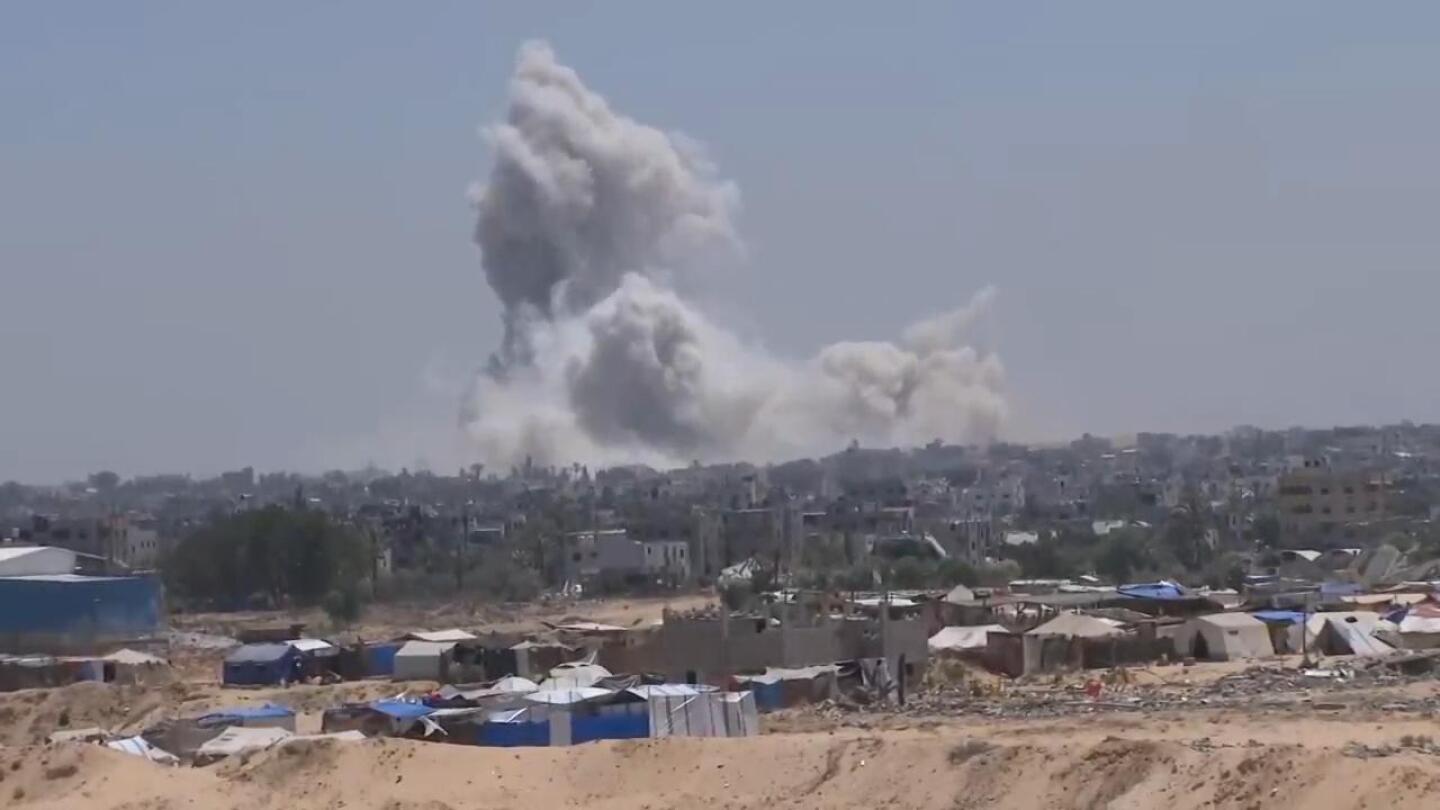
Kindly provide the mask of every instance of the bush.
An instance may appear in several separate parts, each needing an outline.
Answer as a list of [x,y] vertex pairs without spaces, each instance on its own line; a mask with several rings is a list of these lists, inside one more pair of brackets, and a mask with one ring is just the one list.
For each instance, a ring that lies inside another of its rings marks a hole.
[[349,581],[328,593],[322,603],[323,608],[330,620],[337,626],[346,626],[352,624],[359,619],[363,612],[364,602],[358,587],[353,581]]

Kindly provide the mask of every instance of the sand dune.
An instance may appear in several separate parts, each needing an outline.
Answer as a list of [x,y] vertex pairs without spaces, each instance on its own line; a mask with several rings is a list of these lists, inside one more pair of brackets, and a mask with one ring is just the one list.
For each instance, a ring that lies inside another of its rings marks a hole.
[[[1314,720],[1230,718],[985,725],[969,728],[940,721],[921,728],[874,730],[844,728],[828,733],[773,734],[749,739],[609,742],[564,749],[491,749],[391,740],[347,744],[328,741],[300,743],[206,769],[166,769],[116,752],[79,744],[0,748],[0,794],[6,806],[87,810],[106,808],[382,808],[386,810],[589,807],[599,810],[662,810],[666,808],[946,808],[1136,808],[1291,807],[1316,809],[1397,806],[1440,798],[1440,757],[1412,745],[1434,721],[1406,718],[1378,724]],[[1388,746],[1383,755],[1366,755],[1357,745]]]

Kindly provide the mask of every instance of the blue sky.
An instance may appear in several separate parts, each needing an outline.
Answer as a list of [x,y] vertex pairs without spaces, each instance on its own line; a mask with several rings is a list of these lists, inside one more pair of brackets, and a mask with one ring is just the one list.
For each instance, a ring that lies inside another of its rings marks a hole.
[[1216,431],[1241,422],[1273,426],[1440,418],[1440,375],[1433,374],[1440,233],[1431,222],[1440,190],[1440,49],[1433,47],[1440,9],[1432,4],[1214,3],[1182,9],[1150,3],[904,4],[836,3],[365,3],[6,2],[0,12],[0,271],[2,275],[0,477],[46,482],[109,467],[122,473],[443,462],[458,405],[453,385],[498,342],[498,307],[482,279],[465,190],[487,167],[476,127],[499,114],[517,45],[541,37],[625,114],[699,139],[741,191],[749,260],[703,281],[711,308],[778,353],[800,357],[837,338],[888,338],[918,316],[962,302],[987,283],[1001,291],[985,337],[1006,362],[1014,411],[1009,436],[1024,440],[1143,430]]

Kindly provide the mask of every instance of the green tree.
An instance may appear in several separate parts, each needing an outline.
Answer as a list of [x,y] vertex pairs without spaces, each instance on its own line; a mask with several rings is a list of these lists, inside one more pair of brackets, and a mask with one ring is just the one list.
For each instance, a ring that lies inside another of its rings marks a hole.
[[363,534],[351,526],[335,522],[322,512],[270,506],[262,510],[221,517],[184,538],[162,562],[162,573],[171,592],[180,598],[217,607],[235,607],[255,602],[257,597],[271,605],[289,602],[308,605],[318,604],[327,594],[343,585],[364,579],[369,571],[369,545]]

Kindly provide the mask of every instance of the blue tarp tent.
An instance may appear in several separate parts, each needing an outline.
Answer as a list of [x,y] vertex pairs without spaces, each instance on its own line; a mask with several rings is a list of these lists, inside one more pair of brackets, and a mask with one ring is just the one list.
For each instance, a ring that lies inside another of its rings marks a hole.
[[382,675],[387,676],[393,675],[394,671],[396,653],[402,645],[400,641],[378,644],[368,644],[365,649],[365,662],[366,674],[372,676]]
[[295,712],[288,707],[272,703],[266,703],[261,705],[237,707],[216,710],[196,718],[195,724],[202,728],[211,728],[237,726],[256,727],[275,727],[286,728],[293,731],[295,726]]
[[1161,581],[1162,582],[1124,585],[1116,588],[1118,595],[1134,598],[1154,600],[1179,600],[1188,598],[1179,585],[1171,582]]
[[1262,610],[1252,613],[1257,619],[1270,624],[1297,624],[1305,621],[1305,614],[1300,611],[1278,610]]
[[223,668],[223,682],[227,685],[269,685],[298,680],[303,667],[301,654],[288,644],[251,644],[240,647],[227,656]]

